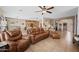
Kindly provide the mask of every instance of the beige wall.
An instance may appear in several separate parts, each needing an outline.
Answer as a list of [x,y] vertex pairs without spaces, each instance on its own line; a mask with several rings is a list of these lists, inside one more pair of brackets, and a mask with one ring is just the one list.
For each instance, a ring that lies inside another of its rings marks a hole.
[[39,21],[35,20],[27,20],[25,21],[26,25],[27,28],[34,27],[39,27]]
[[66,23],[67,23],[67,31],[73,32],[73,19],[62,19],[58,21],[57,22],[58,25],[61,24],[61,29],[63,32],[63,24]]
[[50,26],[50,20],[48,19],[49,20],[44,20],[44,26],[42,27],[46,28],[49,28]]
[[0,16],[3,16],[4,11],[0,8]]
[[7,18],[8,23],[8,27],[9,31],[11,29],[17,28],[21,28],[21,30],[25,30],[25,27],[27,29],[30,25],[30,23],[33,23],[34,27],[39,27],[39,22],[35,20],[29,20],[19,19],[11,18]]
[[25,26],[25,20],[16,19],[12,18],[7,18],[8,22],[8,29],[19,28],[20,26],[21,30],[24,30]]

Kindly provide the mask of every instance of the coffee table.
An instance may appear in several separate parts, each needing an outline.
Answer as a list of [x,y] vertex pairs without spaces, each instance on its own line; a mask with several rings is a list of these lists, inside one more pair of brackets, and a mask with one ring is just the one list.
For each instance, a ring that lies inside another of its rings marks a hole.
[[9,45],[4,41],[2,42],[0,42],[0,52],[8,52],[9,50]]

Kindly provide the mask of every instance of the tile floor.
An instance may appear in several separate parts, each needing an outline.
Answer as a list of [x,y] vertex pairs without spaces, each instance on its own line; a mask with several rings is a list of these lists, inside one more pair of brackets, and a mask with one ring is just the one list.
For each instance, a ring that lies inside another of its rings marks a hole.
[[61,32],[61,39],[53,39],[50,37],[48,37],[48,38],[41,41],[37,43],[30,46],[26,51],[27,52],[75,52],[79,51],[79,48],[74,45],[73,46],[72,40],[73,38],[72,33],[67,31],[68,32]]

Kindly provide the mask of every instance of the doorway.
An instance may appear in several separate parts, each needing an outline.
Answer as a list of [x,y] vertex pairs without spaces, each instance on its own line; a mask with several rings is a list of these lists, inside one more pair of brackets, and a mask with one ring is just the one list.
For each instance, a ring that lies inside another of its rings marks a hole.
[[63,23],[63,31],[67,31],[67,23]]

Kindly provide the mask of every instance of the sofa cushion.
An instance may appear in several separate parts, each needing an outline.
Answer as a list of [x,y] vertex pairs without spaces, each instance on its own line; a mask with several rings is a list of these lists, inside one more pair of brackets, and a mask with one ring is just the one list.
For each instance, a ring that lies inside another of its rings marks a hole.
[[35,36],[35,40],[40,39],[42,35],[40,34]]
[[32,33],[36,32],[36,28],[34,28],[31,30],[31,34]]
[[43,28],[40,28],[40,33],[44,33],[45,32]]
[[9,35],[13,37],[19,35],[21,31],[19,30],[21,29],[12,29],[14,30],[10,30],[6,31]]
[[21,33],[18,35],[14,37],[11,37],[6,31],[5,35],[5,39],[11,41],[16,41],[22,38],[22,34]]
[[22,34],[20,30],[18,29],[13,29],[12,31],[10,30],[11,31],[6,31],[5,36],[6,40],[14,41],[18,40],[22,38]]
[[35,35],[36,35],[36,32],[30,34]]
[[44,29],[42,28],[40,28],[40,31],[44,31]]
[[38,33],[40,32],[36,32],[36,35],[40,34]]

